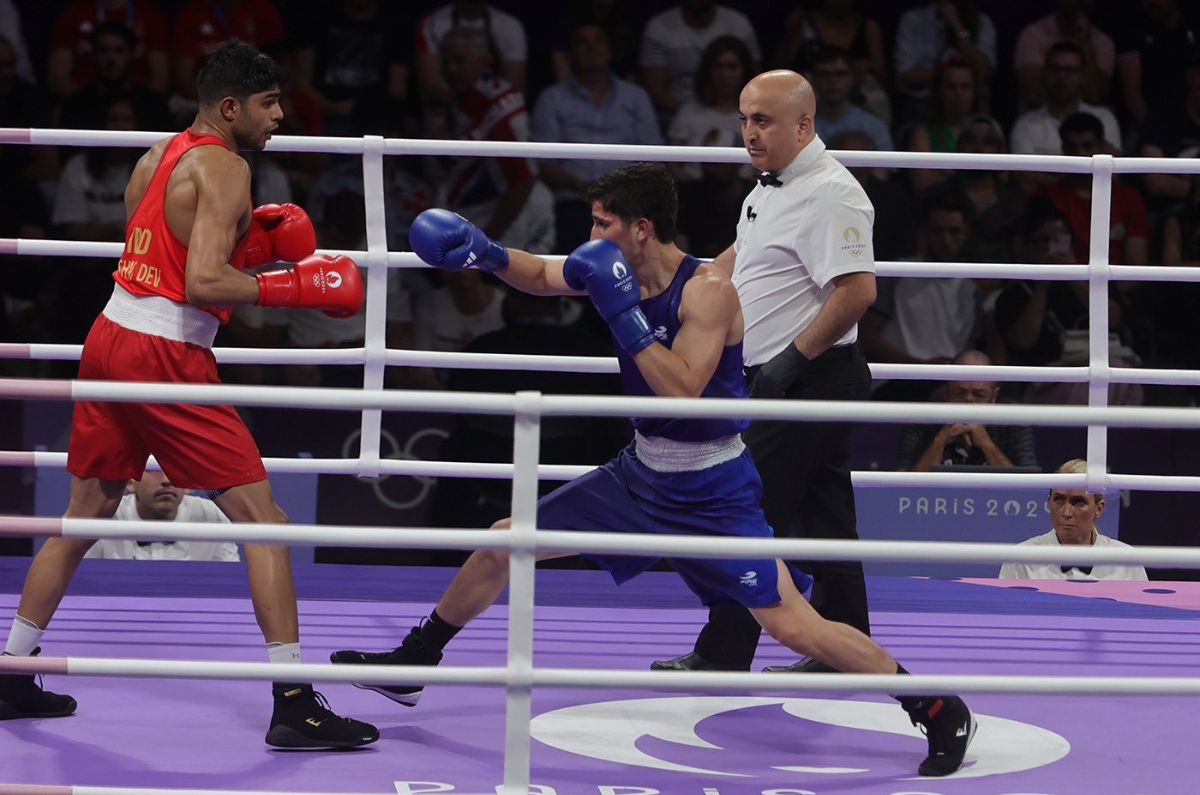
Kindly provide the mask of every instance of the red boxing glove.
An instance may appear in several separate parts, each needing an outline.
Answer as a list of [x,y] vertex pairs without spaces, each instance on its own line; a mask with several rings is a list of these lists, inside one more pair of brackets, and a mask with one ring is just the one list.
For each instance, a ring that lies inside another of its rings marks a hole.
[[312,255],[298,262],[291,269],[263,272],[256,275],[259,286],[257,305],[271,307],[294,307],[319,309],[332,318],[348,318],[360,312],[364,298],[364,287],[357,265],[351,258],[344,256]]
[[312,221],[304,210],[294,203],[261,205],[253,210],[250,226],[231,259],[243,268],[251,268],[278,261],[297,262],[313,254],[316,248],[316,237]]

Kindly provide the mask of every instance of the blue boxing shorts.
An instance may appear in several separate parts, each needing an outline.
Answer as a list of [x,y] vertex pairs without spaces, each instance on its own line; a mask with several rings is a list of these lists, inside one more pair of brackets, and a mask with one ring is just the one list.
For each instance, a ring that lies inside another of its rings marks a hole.
[[[773,537],[773,533],[760,507],[762,483],[747,449],[733,459],[700,470],[665,472],[653,470],[638,459],[632,443],[609,462],[543,497],[538,504],[537,527],[549,530],[654,533],[722,537]],[[738,604],[748,607],[767,607],[781,602],[777,584],[778,570],[774,558],[702,559],[670,558],[669,562],[680,574],[690,589],[709,607]],[[583,556],[609,571],[617,585],[623,583],[653,566],[659,558],[588,554]],[[789,565],[797,589],[803,594],[812,584],[811,576]]]

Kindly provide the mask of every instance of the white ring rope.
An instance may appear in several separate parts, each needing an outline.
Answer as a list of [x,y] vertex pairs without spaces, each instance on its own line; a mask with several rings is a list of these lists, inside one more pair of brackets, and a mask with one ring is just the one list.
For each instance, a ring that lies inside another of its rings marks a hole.
[[523,536],[510,530],[494,530],[292,524],[169,522],[105,519],[8,516],[0,515],[0,535],[103,539],[226,541],[249,543],[305,544],[412,549],[501,549],[596,554],[629,554],[659,557],[737,559],[757,557],[810,560],[914,561],[972,563],[996,563],[1000,562],[1166,566],[1181,568],[1200,568],[1200,548],[1163,547],[1062,547],[980,542],[947,542],[719,537],[613,532],[580,532],[541,530]]
[[[533,686],[838,690],[915,693],[936,689],[962,692],[1200,694],[1200,678],[1159,678],[968,676],[909,677],[846,675],[762,678],[763,674],[536,669],[531,665],[534,549],[730,558],[750,556],[825,559],[1086,563],[1113,562],[1200,568],[1200,550],[1158,547],[1060,548],[970,543],[717,538],[610,533],[568,533],[534,529],[535,478],[548,468],[538,466],[538,428],[543,416],[657,416],[926,423],[956,421],[1088,427],[1087,476],[1008,475],[1020,484],[1082,483],[1091,490],[1117,485],[1198,490],[1197,478],[1107,475],[1107,427],[1197,427],[1200,413],[1187,409],[1107,408],[1108,383],[1197,383],[1195,372],[1110,368],[1103,300],[1089,301],[1089,368],[977,368],[874,366],[879,378],[940,378],[967,374],[1004,380],[1059,380],[1089,383],[1089,407],[706,400],[553,396],[383,392],[381,377],[385,365],[452,363],[454,358],[384,349],[384,268],[420,265],[412,253],[386,251],[382,244],[382,158],[386,155],[450,155],[746,163],[746,152],[732,148],[609,145],[277,136],[267,147],[271,152],[330,152],[362,155],[369,243],[367,252],[352,252],[374,287],[365,320],[366,347],[332,351],[221,351],[222,361],[338,363],[364,366],[364,389],[348,390],[0,379],[0,395],[7,398],[212,403],[356,410],[364,414],[360,459],[281,460],[277,471],[323,471],[324,467],[374,476],[407,466],[431,468],[434,463],[379,460],[381,410],[508,414],[516,419],[514,464],[479,465],[493,476],[514,476],[513,530],[502,531],[278,525],[123,522],[77,518],[0,517],[0,534],[128,538],[217,538],[236,529],[239,540],[310,542],[370,546],[396,544],[414,548],[504,548],[512,550],[507,667],[398,669],[199,661],[102,660],[91,658],[0,658],[0,670],[127,676],[275,679],[280,676],[339,682],[501,684],[507,688],[503,794],[526,793],[529,785],[529,696]],[[1018,264],[880,263],[881,276],[991,276],[1027,279],[1088,280],[1090,296],[1105,296],[1109,280],[1199,281],[1200,269],[1109,266],[1107,252],[1111,180],[1113,173],[1200,173],[1200,161],[1186,159],[878,152],[837,152],[847,166],[1019,170],[1093,175],[1090,264],[1048,267]],[[2,128],[0,144],[148,147],[168,133]],[[119,256],[121,243],[79,243],[0,238],[0,254],[101,257]],[[0,795],[137,795],[134,789],[0,785]],[[968,482],[950,473],[856,473],[855,484]],[[0,346],[0,357],[77,359],[77,346]],[[0,451],[0,464],[57,465],[63,455]],[[595,372],[611,372],[611,361],[597,358]],[[542,366],[507,357],[503,366]],[[459,360],[458,366],[489,366],[482,361]],[[461,472],[464,464],[443,462],[441,466]]]
[[[1149,677],[1137,679],[1105,676],[914,675],[909,676],[827,673],[790,677],[761,672],[665,671],[539,667],[531,672],[532,684],[539,687],[637,689],[684,691],[733,689],[740,690],[787,690],[913,694],[931,692],[1006,693],[1039,693],[1051,695],[1134,694],[1143,695],[1200,694],[1200,677]],[[109,677],[267,681],[289,678],[300,681],[402,685],[430,684],[471,686],[480,684],[509,685],[514,681],[510,668],[477,666],[402,667],[373,665],[283,664],[248,662],[122,659],[75,657],[0,657],[0,671]]]

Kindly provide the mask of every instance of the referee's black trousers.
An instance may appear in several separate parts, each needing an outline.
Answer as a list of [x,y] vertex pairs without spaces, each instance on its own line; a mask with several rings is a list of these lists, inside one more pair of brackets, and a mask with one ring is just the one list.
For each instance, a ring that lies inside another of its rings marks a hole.
[[[754,421],[744,436],[764,484],[762,508],[777,537],[857,539],[853,490],[850,477],[849,448],[852,425],[845,423]],[[793,561],[815,579],[810,603],[825,618],[854,626],[868,635],[870,631],[863,567],[860,561]],[[860,343],[830,349],[814,360],[812,367],[788,392],[788,399],[867,400],[870,396],[870,372]],[[760,637],[761,627],[746,608],[736,605],[710,609],[709,620],[696,641],[695,651],[707,660],[750,668]]]

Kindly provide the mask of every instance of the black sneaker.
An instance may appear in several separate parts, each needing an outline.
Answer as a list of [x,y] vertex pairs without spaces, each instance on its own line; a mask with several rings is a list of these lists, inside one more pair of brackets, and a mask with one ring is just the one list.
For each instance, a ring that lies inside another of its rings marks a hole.
[[797,662],[789,665],[765,666],[762,670],[769,673],[839,673],[836,669],[811,657],[806,657]]
[[[32,674],[2,674],[0,678],[0,720],[24,718],[49,718],[69,716],[75,712],[78,703],[72,697],[43,690],[38,677]],[[40,647],[34,649],[30,656],[37,656],[40,652]]]
[[[419,639],[419,629],[415,626],[404,639],[399,647],[387,652],[366,652],[350,650],[334,651],[329,658],[334,664],[370,665],[435,666],[440,663],[443,654],[429,650]],[[423,685],[384,685],[355,683],[356,687],[377,692],[400,704],[411,707],[417,704],[423,690]]]
[[750,667],[735,664],[710,661],[694,651],[673,659],[653,661],[650,665],[650,670],[707,671],[748,671]]
[[914,725],[919,725],[926,735],[928,744],[928,755],[919,767],[918,773],[923,776],[937,777],[946,776],[956,771],[962,766],[965,755],[977,729],[977,723],[965,703],[957,696],[924,697],[906,710]]
[[273,688],[274,698],[274,709],[265,741],[268,745],[281,748],[352,748],[372,743],[379,739],[379,730],[372,725],[333,713],[323,695],[313,690],[312,685],[296,684],[292,685],[277,685]]

